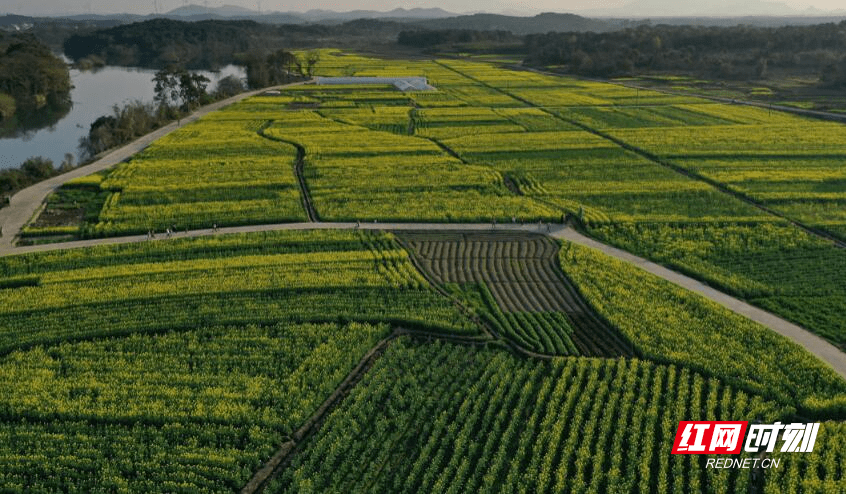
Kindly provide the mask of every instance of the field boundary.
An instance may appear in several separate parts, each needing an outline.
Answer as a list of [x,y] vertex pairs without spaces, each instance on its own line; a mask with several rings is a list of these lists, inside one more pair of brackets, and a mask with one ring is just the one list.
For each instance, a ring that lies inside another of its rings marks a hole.
[[[565,225],[552,224],[547,235],[599,250],[610,256],[643,269],[674,284],[703,296],[728,309],[773,330],[801,346],[834,369],[837,373],[846,379],[846,354],[821,337],[800,326],[706,285],[702,282],[640,257],[590,238]],[[357,229],[388,231],[466,231],[483,232],[498,231],[542,233],[546,229],[541,229],[536,225],[521,225],[503,224],[492,228],[491,224],[423,223],[367,223],[314,222],[310,223],[291,223],[256,225],[190,231],[173,235],[172,240],[225,234],[288,230]],[[148,240],[145,234],[134,236],[102,238],[4,249],[0,245],[0,257],[35,252],[45,252],[101,245],[111,245],[131,243],[171,241],[167,239]]]
[[366,374],[393,341],[398,338],[403,336],[441,340],[460,345],[479,346],[486,346],[493,340],[482,340],[424,331],[419,331],[396,327],[393,331],[365,353],[356,366],[303,424],[293,433],[291,438],[283,443],[272,457],[261,467],[241,490],[239,494],[253,494],[261,492],[283,467],[286,466],[292,455],[296,453],[301,445],[318,430],[325,419],[336,407],[340,405],[348,394]]
[[312,434],[316,426],[329,412],[336,405],[342,401],[343,395],[357,383],[390,342],[400,334],[395,329],[391,334],[379,342],[364,355],[356,366],[303,424],[294,432],[289,440],[283,443],[271,459],[261,467],[241,490],[240,494],[252,494],[261,491],[286,460],[296,449],[297,445]]
[[[640,90],[657,92],[673,96],[691,97],[704,99],[719,103],[749,106],[769,110],[774,110],[827,121],[846,123],[846,115],[818,110],[813,110],[749,100],[709,95],[697,92],[675,91],[671,89],[654,87],[649,87],[617,80],[594,78],[572,74],[564,74],[532,67],[510,64],[505,64],[501,66],[507,70],[520,71],[526,71],[553,77],[567,77],[580,80],[615,85]],[[450,57],[460,61],[461,57]],[[637,105],[641,107],[650,105]]]
[[787,221],[796,227],[810,234],[831,242],[839,248],[846,248],[846,243],[831,234],[805,224],[800,221],[790,217],[759,202],[745,194],[734,190],[727,185],[694,172],[656,155],[604,132],[577,121],[568,119],[552,112],[547,113],[581,128],[586,131],[609,141],[654,163],[694,180],[702,182],[714,188],[723,193],[731,196],[766,213]]
[[[519,349],[520,353],[537,358],[571,355],[576,351],[578,355],[601,358],[633,357],[637,355],[632,344],[626,340],[616,327],[600,316],[562,270],[559,260],[560,243],[545,235],[525,232],[515,235],[504,229],[485,232],[471,231],[446,233],[442,232],[409,231],[398,234],[404,246],[413,258],[420,260],[414,263],[432,285],[437,287],[454,283],[482,284],[487,313],[483,318],[487,327],[499,339]],[[559,332],[554,329],[558,323],[550,321],[542,314],[557,313],[565,320],[571,331]],[[470,251],[471,246],[481,246],[482,252]],[[534,285],[538,298],[533,297],[533,291],[526,284]],[[478,259],[487,259],[493,263],[474,262]]]
[[[420,265],[420,261],[414,251],[404,239],[397,238],[397,240],[403,248],[407,252],[414,267],[427,281],[437,292],[451,300],[466,315],[474,322],[491,338],[486,342],[500,342],[506,345],[510,350],[516,354],[526,357],[544,360],[548,360],[557,356],[538,353],[524,348],[512,340],[499,334],[496,329],[482,318],[474,314],[458,299],[444,290],[437,281],[433,278],[429,272]],[[422,234],[427,232],[421,230]]]
[[278,142],[290,145],[296,148],[297,154],[294,165],[294,171],[299,187],[303,207],[307,215],[308,221],[313,222],[320,221],[313,203],[304,175],[304,169],[306,150],[302,145],[296,142],[269,136],[265,133],[266,128],[273,122],[269,121],[258,130],[258,135],[273,142]]
[[639,147],[626,142],[607,133],[580,122],[565,117],[544,107],[502,89],[498,88],[449,66],[436,61],[441,66],[486,87],[544,112],[551,116],[611,142],[652,162],[689,178],[706,184],[725,194],[729,195],[750,205],[766,213],[787,221],[806,232],[831,242],[839,248],[846,248],[846,243],[833,235],[805,224],[784,214],[770,208],[748,196],[732,189],[723,183],[710,179],[690,170],[675,164]]

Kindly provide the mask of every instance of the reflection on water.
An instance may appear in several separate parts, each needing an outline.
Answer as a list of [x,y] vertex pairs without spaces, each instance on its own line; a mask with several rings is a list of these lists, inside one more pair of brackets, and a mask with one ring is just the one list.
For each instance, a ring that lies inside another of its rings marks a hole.
[[48,103],[45,107],[38,109],[25,109],[19,108],[13,117],[2,121],[0,124],[0,139],[5,138],[19,138],[26,141],[32,138],[39,130],[53,126],[68,114],[73,106],[70,98],[66,99],[68,100],[54,105]]
[[[66,115],[53,114],[44,122],[48,127],[37,130],[30,130],[12,137],[0,137],[0,169],[17,167],[28,158],[34,156],[42,156],[53,160],[55,166],[58,167],[66,152],[76,154],[80,137],[87,134],[91,124],[100,116],[112,113],[112,108],[129,101],[138,100],[148,102],[153,100],[155,84],[151,82],[156,70],[108,67],[95,71],[83,72],[71,69],[71,78],[74,88],[71,92],[72,107]],[[209,89],[213,89],[221,78],[234,74],[242,78],[246,76],[240,67],[228,66],[219,72],[211,73],[203,72],[211,81]]]

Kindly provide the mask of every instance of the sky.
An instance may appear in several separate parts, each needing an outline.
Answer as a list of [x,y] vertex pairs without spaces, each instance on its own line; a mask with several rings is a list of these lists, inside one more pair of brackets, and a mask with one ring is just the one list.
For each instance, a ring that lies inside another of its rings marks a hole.
[[[359,9],[386,11],[394,8],[437,7],[456,13],[474,12],[517,13],[532,14],[542,12],[565,12],[594,11],[598,9],[617,9],[637,0],[443,0],[157,0],[0,0],[0,14],[40,15],[70,13],[119,13],[148,14],[153,12],[156,4],[159,12],[164,13],[187,3],[206,4],[211,7],[219,7],[225,4],[246,7],[256,10],[260,7],[261,11],[305,11],[313,8],[340,11]],[[802,12],[810,7],[825,11],[846,9],[846,4],[841,0],[772,0]],[[730,2],[741,10],[744,0]],[[698,4],[708,3],[709,0],[698,0]],[[725,4],[727,0],[714,0],[718,3]],[[665,0],[678,5],[679,1]],[[655,4],[657,0],[650,0],[649,4]],[[758,3],[762,0],[748,0]]]

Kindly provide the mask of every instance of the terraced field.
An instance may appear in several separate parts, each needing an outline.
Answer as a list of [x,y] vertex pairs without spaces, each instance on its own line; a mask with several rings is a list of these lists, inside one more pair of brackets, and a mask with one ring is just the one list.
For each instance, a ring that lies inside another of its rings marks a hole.
[[412,249],[420,265],[440,285],[453,284],[467,296],[473,292],[482,298],[487,318],[494,327],[523,348],[538,352],[557,355],[581,355],[612,356],[631,355],[631,345],[611,326],[595,313],[583,299],[576,288],[564,275],[557,263],[559,245],[547,237],[540,235],[530,235],[467,233],[414,233],[404,232],[400,235]]

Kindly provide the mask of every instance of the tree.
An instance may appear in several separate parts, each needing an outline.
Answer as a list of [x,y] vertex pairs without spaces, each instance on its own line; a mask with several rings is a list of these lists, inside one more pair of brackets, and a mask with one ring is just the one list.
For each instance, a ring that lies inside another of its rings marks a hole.
[[37,181],[45,179],[55,175],[55,172],[52,160],[41,157],[31,157],[25,161],[21,167],[21,170],[28,176]]
[[234,75],[230,75],[218,81],[217,86],[215,91],[218,97],[224,98],[236,95],[244,91],[244,84],[241,79]]
[[179,81],[180,70],[175,67],[171,66],[157,72],[152,80],[155,82],[155,93],[154,100],[158,103],[160,107],[168,108],[173,104],[177,103],[179,98]]
[[320,59],[320,54],[318,50],[314,50],[306,53],[306,74],[308,78],[312,77],[315,68]]
[[159,103],[160,107],[170,108],[171,103],[175,106],[185,106],[190,108],[202,100],[206,93],[207,84],[211,81],[206,77],[197,73],[191,73],[181,68],[171,66],[157,72],[152,80],[156,83],[155,90],[155,101]]
[[206,89],[210,80],[201,74],[182,71],[179,75],[179,94],[182,100],[183,104],[190,108],[201,102],[203,97],[207,96]]
[[28,112],[48,107],[54,110],[70,104],[70,91],[71,85],[69,72],[65,63],[54,55],[46,46],[29,33],[8,35],[0,32],[0,120],[8,118],[16,112]]
[[846,87],[846,56],[835,63],[832,63],[824,67],[820,75],[820,86],[838,89]]
[[71,153],[65,153],[64,158],[60,166],[60,171],[65,172],[70,170],[74,168],[75,160],[75,156]]
[[248,85],[253,88],[258,88],[290,82],[299,78],[302,73],[304,76],[305,71],[303,66],[299,59],[292,53],[283,50],[279,50],[265,57],[256,56],[242,57],[243,63],[246,67]]
[[759,79],[766,79],[768,71],[768,62],[767,58],[762,56],[758,61],[756,65],[756,74]]
[[0,121],[9,118],[15,114],[16,108],[16,103],[13,97],[7,94],[0,93]]
[[297,74],[304,74],[303,67],[299,59],[293,54],[283,49],[275,52],[267,57],[267,62],[270,78],[270,84],[280,84],[288,81]]

